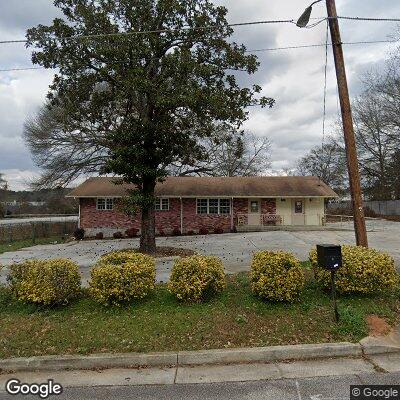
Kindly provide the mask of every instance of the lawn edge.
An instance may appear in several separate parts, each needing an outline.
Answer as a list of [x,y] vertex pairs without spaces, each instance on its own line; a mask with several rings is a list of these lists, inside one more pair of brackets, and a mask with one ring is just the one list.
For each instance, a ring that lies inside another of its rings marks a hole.
[[262,362],[266,363],[278,361],[317,359],[347,357],[361,358],[369,354],[384,354],[396,352],[400,352],[400,345],[394,345],[364,339],[358,343],[343,342],[339,343],[306,344],[249,348],[202,350],[198,351],[189,351],[145,353],[94,354],[85,356],[81,355],[42,356],[21,358],[0,359],[0,373],[23,371],[50,371],[121,368],[173,367],[195,365],[217,365]]

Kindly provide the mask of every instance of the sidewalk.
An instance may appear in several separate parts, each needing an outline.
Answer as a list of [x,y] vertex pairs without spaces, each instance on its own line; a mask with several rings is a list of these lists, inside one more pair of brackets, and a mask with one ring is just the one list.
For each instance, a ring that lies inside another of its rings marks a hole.
[[0,392],[4,391],[6,382],[11,378],[18,378],[21,382],[30,383],[46,382],[50,378],[64,387],[82,387],[187,384],[289,379],[319,377],[328,377],[352,375],[396,373],[400,372],[400,336],[397,329],[385,337],[366,337],[359,343],[335,343],[276,346],[256,348],[222,349],[195,351],[169,352],[146,354],[137,353],[117,354],[95,354],[87,356],[48,356],[0,360]]
[[60,384],[65,388],[117,386],[192,384],[227,382],[241,382],[250,381],[326,377],[354,375],[359,376],[371,374],[385,375],[386,372],[400,372],[400,352],[383,355],[373,356],[369,359],[361,358],[344,358],[287,362],[258,363],[246,364],[183,366],[100,370],[94,371],[90,370],[80,371],[22,372],[0,375],[0,392],[4,392],[6,382],[11,378],[17,378],[26,383],[46,382],[49,378]]

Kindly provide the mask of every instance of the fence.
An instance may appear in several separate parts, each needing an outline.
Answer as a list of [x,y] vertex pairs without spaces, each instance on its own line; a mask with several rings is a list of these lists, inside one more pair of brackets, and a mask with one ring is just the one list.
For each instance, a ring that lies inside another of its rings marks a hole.
[[[389,216],[400,215],[400,200],[386,200],[384,201],[364,201],[364,206],[374,211],[376,214],[381,215]],[[347,201],[345,201],[338,203],[333,203],[328,206],[328,209],[332,210],[337,209],[345,209],[351,207],[351,202]]]
[[[324,222],[325,226],[331,227],[332,228],[336,228],[354,230],[354,217],[347,215],[336,215],[326,214]],[[384,231],[387,227],[386,221],[384,219],[378,218],[365,217],[366,227],[367,231]]]
[[64,219],[52,220],[33,220],[1,221],[0,228],[0,243],[10,243],[23,240],[32,240],[33,245],[37,239],[48,238],[64,237],[72,234],[78,226],[78,222],[77,219],[73,219],[63,218]]

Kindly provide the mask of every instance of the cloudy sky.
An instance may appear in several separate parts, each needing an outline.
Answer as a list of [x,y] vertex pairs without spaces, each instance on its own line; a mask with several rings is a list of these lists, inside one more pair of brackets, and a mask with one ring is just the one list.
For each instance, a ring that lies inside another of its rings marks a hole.
[[[321,144],[322,134],[323,90],[325,49],[321,48],[259,52],[260,70],[249,80],[263,86],[263,95],[275,98],[276,104],[273,110],[252,108],[246,128],[260,135],[267,135],[273,143],[272,168],[278,171],[293,167],[295,160],[302,156],[313,146]],[[22,139],[23,124],[27,117],[32,116],[43,102],[53,75],[49,70],[34,70],[30,71],[0,72],[0,172],[4,173],[12,189],[19,190],[26,187],[30,180],[40,173],[40,166],[35,166]],[[324,43],[326,26],[324,22],[313,29],[300,29],[291,24],[236,27],[234,40],[244,43],[248,49],[256,49]],[[0,40],[23,39],[27,28],[40,24],[48,24],[58,13],[51,0],[22,0],[8,1],[0,0]],[[309,0],[248,0],[244,1],[230,0],[214,0],[218,4],[224,4],[229,10],[229,22],[238,22],[277,19],[296,19],[309,4]],[[388,53],[395,45],[387,44],[345,46],[345,53],[351,96],[356,96],[362,88],[361,77],[367,71],[381,68]],[[400,2],[392,0],[337,0],[338,14],[342,16],[385,17],[400,17]],[[363,22],[341,21],[342,41],[359,41],[384,40],[395,31],[395,24],[386,22]],[[22,44],[1,44],[0,49],[0,69],[31,67],[30,54]],[[338,114],[337,88],[330,49],[328,65],[327,113],[328,127]],[[313,17],[324,17],[326,13],[324,3],[314,6]]]

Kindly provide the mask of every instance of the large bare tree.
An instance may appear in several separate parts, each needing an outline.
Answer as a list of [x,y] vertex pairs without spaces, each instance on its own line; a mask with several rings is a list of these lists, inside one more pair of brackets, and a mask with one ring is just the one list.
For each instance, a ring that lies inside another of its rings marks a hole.
[[175,175],[184,176],[188,175],[211,176],[255,176],[265,174],[271,163],[271,143],[266,136],[258,136],[250,132],[233,130],[226,126],[220,124],[215,126],[214,134],[203,141],[202,145],[205,156],[203,161],[190,163],[190,160],[185,164],[175,164],[170,166],[170,174]]
[[88,121],[84,127],[78,126],[68,114],[68,108],[62,105],[52,105],[48,103],[43,105],[36,115],[27,119],[24,125],[24,138],[30,150],[36,164],[43,170],[39,179],[32,183],[38,188],[54,188],[67,186],[77,178],[82,176],[101,173],[107,161],[110,142],[107,138],[108,126],[112,125],[112,114],[104,121],[104,126]]
[[379,72],[372,72],[364,76],[363,81],[365,89],[359,97],[354,101],[353,105],[356,139],[362,178],[365,194],[371,199],[387,199],[398,198],[399,194],[395,186],[399,172],[393,166],[400,144],[400,66],[399,49],[387,61],[385,68]]
[[300,175],[309,176],[316,176],[329,185],[338,193],[344,193],[347,189],[347,175],[345,154],[336,137],[330,136],[327,141],[327,142],[322,145],[313,147],[308,153],[297,162],[296,166],[296,170]]

